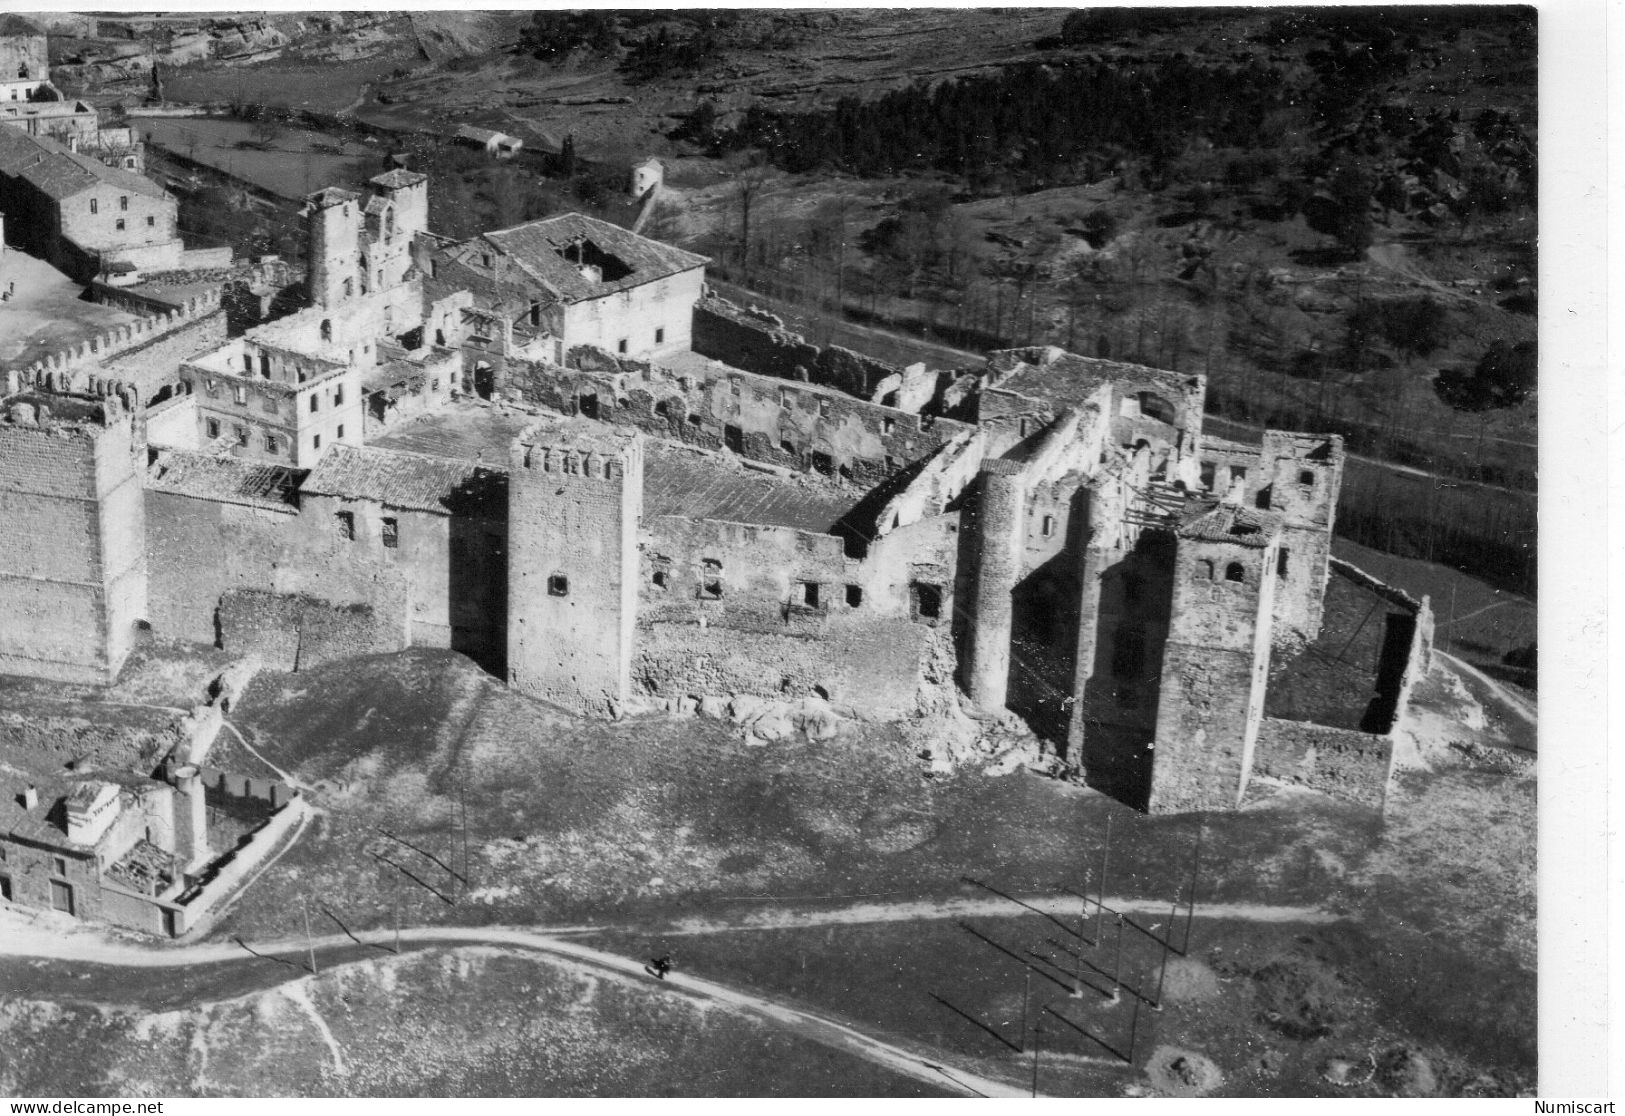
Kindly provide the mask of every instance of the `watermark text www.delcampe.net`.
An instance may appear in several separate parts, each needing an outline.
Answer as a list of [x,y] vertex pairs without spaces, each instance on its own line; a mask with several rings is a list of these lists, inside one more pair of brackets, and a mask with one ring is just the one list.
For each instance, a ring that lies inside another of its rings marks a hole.
[[162,1116],[164,1109],[164,1101],[142,1102],[60,1100],[51,1102],[12,1102],[9,1107],[13,1116],[24,1114],[36,1114],[40,1116]]

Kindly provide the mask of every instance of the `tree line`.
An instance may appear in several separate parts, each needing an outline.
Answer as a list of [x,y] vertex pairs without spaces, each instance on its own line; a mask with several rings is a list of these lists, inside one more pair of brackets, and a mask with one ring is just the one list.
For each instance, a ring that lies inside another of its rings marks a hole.
[[1216,145],[1246,150],[1270,144],[1269,116],[1289,104],[1290,84],[1280,68],[1255,62],[1238,65],[1204,65],[1180,56],[1150,64],[1122,64],[1083,59],[1023,63],[996,73],[936,83],[919,82],[869,101],[845,96],[827,110],[780,111],[755,103],[734,127],[712,131],[709,137],[721,151],[755,148],[787,171],[837,170],[868,177],[930,170],[961,179],[976,189],[1006,182],[1027,189],[1075,181],[1101,169],[1102,157],[1130,154],[1146,158],[1153,170],[1177,157],[1196,134]]

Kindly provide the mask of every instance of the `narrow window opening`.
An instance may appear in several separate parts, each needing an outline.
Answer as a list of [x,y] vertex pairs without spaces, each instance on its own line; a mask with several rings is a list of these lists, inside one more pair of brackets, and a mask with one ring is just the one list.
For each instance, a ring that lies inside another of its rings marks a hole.
[[1284,578],[1288,573],[1289,565],[1289,548],[1282,547],[1278,550],[1276,567],[1277,575]]
[[399,538],[397,518],[383,517],[381,524],[381,538],[382,544],[385,548],[394,549],[398,547]]
[[656,344],[660,344],[664,342],[665,331],[663,327],[660,327],[655,329],[654,339]]
[[801,602],[805,607],[816,609],[820,607],[820,586],[818,582],[800,582],[800,590]]
[[845,588],[845,596],[846,602],[849,607],[856,608],[861,606],[863,602],[863,590],[861,586],[854,584],[848,584]]
[[1196,569],[1198,576],[1203,579],[1210,581],[1215,580],[1215,563],[1211,560],[1203,559],[1198,562]]
[[719,599],[723,596],[722,566],[719,560],[706,558],[702,561],[701,570],[701,584],[700,597],[707,599]]
[[1054,515],[1043,515],[1041,531],[1044,537],[1052,537],[1055,532],[1056,521]]
[[348,511],[340,511],[335,514],[335,522],[337,535],[341,541],[353,541],[355,537],[355,518],[353,513]]
[[911,587],[911,594],[914,618],[919,620],[932,621],[940,619],[942,611],[942,586],[921,582],[912,582]]

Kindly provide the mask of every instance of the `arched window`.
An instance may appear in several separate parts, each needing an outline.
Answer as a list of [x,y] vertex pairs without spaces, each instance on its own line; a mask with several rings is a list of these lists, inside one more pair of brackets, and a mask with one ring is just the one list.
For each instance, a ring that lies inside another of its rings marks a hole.
[[320,325],[320,332],[321,338],[324,342],[332,340],[332,327],[330,319],[323,319]]
[[1232,562],[1227,565],[1225,571],[1225,579],[1230,582],[1235,582],[1239,583],[1245,581],[1245,573],[1243,565],[1238,562]]

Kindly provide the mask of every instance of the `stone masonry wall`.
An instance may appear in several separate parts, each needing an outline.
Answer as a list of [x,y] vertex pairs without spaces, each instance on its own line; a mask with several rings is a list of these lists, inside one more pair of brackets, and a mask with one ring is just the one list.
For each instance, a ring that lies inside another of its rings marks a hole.
[[1266,718],[1260,724],[1253,772],[1341,797],[1378,809],[1383,807],[1392,756],[1392,743],[1389,737],[1306,723]]
[[309,597],[255,592],[229,592],[220,599],[219,614],[221,646],[232,654],[257,656],[267,669],[285,671],[308,669],[336,659],[404,650],[408,642],[404,606],[398,610],[361,604],[339,605]]
[[150,399],[164,387],[178,382],[178,370],[181,363],[224,343],[227,338],[227,315],[224,309],[217,310],[189,319],[179,327],[123,352],[103,364],[103,371],[108,377],[133,384],[142,401]]
[[[217,610],[226,594],[237,592],[314,597],[340,605],[366,605],[392,617],[398,604],[403,618],[412,593],[411,570],[378,561],[372,540],[377,526],[358,516],[356,540],[343,540],[335,530],[331,515],[301,514],[291,506],[274,509],[149,489],[146,494],[148,526],[145,549],[150,570],[150,620],[156,633],[166,638],[209,644],[218,641]],[[292,624],[298,613],[273,614]],[[402,528],[414,533],[410,522]]]
[[746,694],[788,701],[821,693],[839,707],[857,709],[865,716],[886,719],[902,716],[914,708],[930,629],[898,618],[857,624],[835,620],[816,636],[773,633],[662,622],[640,625],[632,671],[635,690],[653,697],[671,697]]
[[870,399],[885,378],[902,375],[903,369],[835,345],[820,349],[789,329],[774,315],[743,308],[712,295],[696,304],[693,316],[693,350],[742,370],[780,379],[798,380],[835,388],[862,399]]
[[635,426],[655,436],[710,449],[726,448],[746,458],[800,470],[814,469],[839,475],[865,486],[877,484],[968,428],[953,420],[933,419],[852,398],[832,390],[782,383],[720,367],[683,372],[580,350],[572,355],[573,368],[521,361],[509,361],[510,388],[525,401],[569,414],[580,413],[614,424]]

